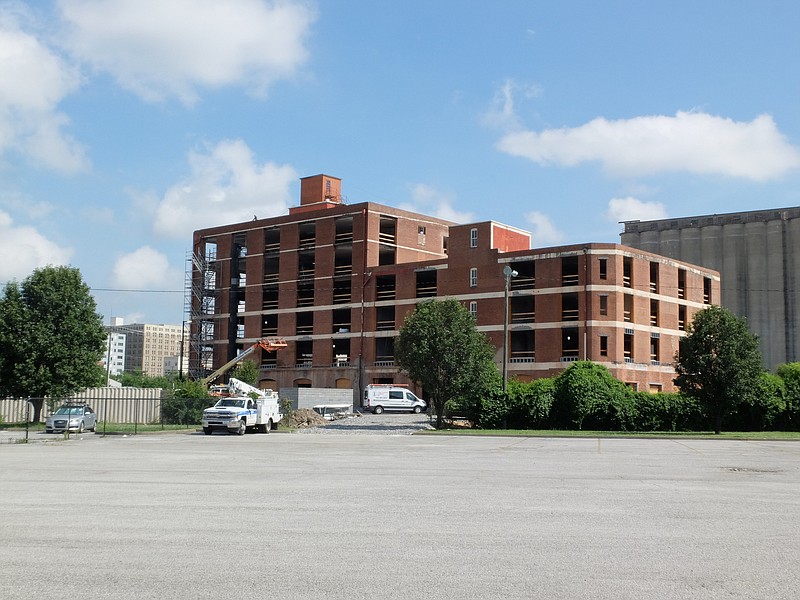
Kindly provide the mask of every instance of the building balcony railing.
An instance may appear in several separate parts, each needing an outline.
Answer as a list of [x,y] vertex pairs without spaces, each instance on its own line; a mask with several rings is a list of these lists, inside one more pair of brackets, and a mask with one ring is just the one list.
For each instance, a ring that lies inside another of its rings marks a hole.
[[631,279],[630,275],[624,275],[623,278],[623,286],[629,288],[631,288]]
[[343,358],[336,358],[332,364],[333,365],[330,366],[339,368],[344,367],[351,367],[349,357],[345,357]]
[[416,298],[431,297],[435,297],[437,292],[436,285],[424,285],[422,286],[418,286],[416,290]]
[[300,238],[298,245],[299,249],[313,249],[316,244],[315,238]]
[[566,355],[560,357],[560,361],[563,362],[577,362],[580,358],[576,355]]
[[678,298],[681,299],[685,299],[685,288],[683,287],[678,287],[677,292]]
[[396,235],[387,233],[380,232],[379,237],[379,243],[384,244],[395,245],[396,241]]
[[314,275],[315,275],[313,267],[301,267],[298,271],[298,280],[305,280],[305,281],[314,279]]
[[396,289],[392,288],[393,289],[378,289],[376,292],[376,300],[394,300],[396,297]]
[[510,284],[510,288],[512,291],[519,290],[531,289],[535,289],[535,277],[533,276],[518,275],[517,277],[512,278]]
[[658,316],[656,315],[651,315],[650,318],[650,325],[653,326],[658,326]]
[[579,281],[579,274],[568,274],[562,276],[562,286],[573,286],[578,285]]
[[395,326],[395,322],[394,319],[387,319],[385,320],[378,320],[376,323],[376,330],[383,331],[394,330]]
[[313,296],[309,297],[304,297],[298,296],[297,301],[297,307],[309,307],[314,305],[314,300]]
[[518,324],[531,323],[535,322],[535,311],[529,311],[527,312],[515,312],[511,314],[510,319],[511,324]]
[[511,353],[509,361],[512,363],[524,363],[535,362],[535,350],[518,350]]
[[575,321],[579,320],[579,309],[567,309],[562,311],[562,321]]
[[335,244],[342,244],[351,243],[353,240],[353,234],[352,230],[347,232],[337,232],[335,236]]
[[351,300],[351,290],[341,291],[334,290],[333,299],[333,304],[340,304],[349,303]]
[[309,335],[313,334],[313,325],[304,325],[300,326],[296,326],[296,334],[299,335]]
[[277,327],[263,327],[261,331],[262,338],[263,337],[276,336],[278,335],[278,331]]
[[651,281],[650,284],[650,292],[653,293],[657,293],[658,289],[658,287],[657,282]]
[[335,266],[334,271],[334,276],[338,277],[341,276],[348,276],[352,275],[352,267],[351,263],[346,265],[339,265]]
[[267,299],[263,300],[262,305],[262,310],[273,310],[278,308],[279,304],[277,298],[273,299]]
[[313,365],[311,360],[300,360],[295,363],[295,367],[298,368],[311,368]]
[[264,254],[274,254],[279,252],[280,248],[280,242],[276,242],[274,243],[266,243],[264,247]]
[[278,283],[279,281],[279,273],[265,273],[263,279],[263,283]]

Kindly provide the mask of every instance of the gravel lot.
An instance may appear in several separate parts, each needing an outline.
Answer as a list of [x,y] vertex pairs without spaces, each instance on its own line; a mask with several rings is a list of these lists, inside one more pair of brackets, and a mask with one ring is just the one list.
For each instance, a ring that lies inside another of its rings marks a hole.
[[375,415],[369,412],[359,412],[350,417],[334,421],[319,427],[297,430],[302,434],[360,434],[383,435],[410,435],[423,429],[432,429],[431,419],[427,414],[391,413],[384,412],[380,415]]

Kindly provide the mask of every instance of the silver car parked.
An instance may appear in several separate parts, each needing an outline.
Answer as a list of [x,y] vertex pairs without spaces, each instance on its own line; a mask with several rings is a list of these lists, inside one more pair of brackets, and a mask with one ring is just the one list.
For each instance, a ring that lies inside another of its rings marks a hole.
[[97,423],[97,416],[90,406],[83,404],[79,405],[65,405],[58,408],[54,413],[47,417],[45,424],[45,430],[47,433],[62,432],[67,430],[81,433],[87,430],[96,431]]

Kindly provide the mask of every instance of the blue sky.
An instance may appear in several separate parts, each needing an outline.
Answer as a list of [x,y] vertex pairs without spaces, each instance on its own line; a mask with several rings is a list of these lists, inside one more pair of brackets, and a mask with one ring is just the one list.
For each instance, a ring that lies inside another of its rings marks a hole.
[[80,268],[105,319],[123,316],[127,322],[178,323],[183,319],[185,261],[194,229],[284,214],[299,201],[299,178],[320,173],[341,177],[346,202],[380,202],[462,222],[494,220],[532,231],[534,247],[565,243],[619,242],[620,220],[674,217],[800,205],[800,4],[793,0],[625,1],[498,1],[472,4],[447,0],[272,2],[260,0],[77,0],[0,2],[0,282],[25,279],[37,266],[65,263]]

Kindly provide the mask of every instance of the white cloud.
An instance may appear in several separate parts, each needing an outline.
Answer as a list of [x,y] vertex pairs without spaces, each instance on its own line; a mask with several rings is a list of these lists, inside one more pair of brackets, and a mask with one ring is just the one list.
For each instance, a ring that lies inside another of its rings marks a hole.
[[668,217],[666,209],[664,205],[658,202],[646,202],[630,196],[623,198],[614,198],[609,201],[606,217],[610,220],[616,222],[639,220],[655,220],[664,219]]
[[255,214],[259,218],[276,216],[286,211],[290,195],[290,185],[298,179],[296,171],[290,166],[267,163],[261,165],[255,164],[252,152],[242,140],[229,140],[221,142],[206,153],[191,152],[188,158],[192,172],[188,179],[173,186],[167,191],[156,208],[154,228],[157,233],[170,237],[191,239],[193,230],[251,220]]
[[632,176],[681,171],[703,174],[716,174],[744,178],[758,181],[776,178],[791,170],[800,168],[800,150],[789,143],[769,115],[762,115],[750,122],[739,122],[703,113],[678,112],[676,116],[648,116],[612,121],[600,117],[580,127],[518,132],[505,135],[498,144],[499,149],[512,155],[521,156],[543,165],[573,166],[585,162],[599,162],[611,173]]
[[14,227],[12,217],[4,211],[0,211],[0,255],[4,256],[0,264],[0,281],[8,281],[14,279],[21,280],[30,275],[35,269],[51,265],[68,265],[72,253],[71,249],[61,247],[46,238],[33,227],[22,226]]
[[315,15],[305,2],[289,1],[239,0],[235,3],[208,0],[59,0],[62,16],[69,25],[67,47],[78,57],[98,70],[111,73],[123,86],[151,102],[174,96],[189,105],[197,99],[196,87],[247,86],[253,94],[262,95],[274,80],[290,76],[309,54],[303,44]]
[[80,87],[81,79],[77,69],[69,65],[33,35],[22,30],[20,26],[20,15],[0,7],[0,107],[0,154],[15,151],[33,162],[49,168],[65,172],[74,172],[85,168],[87,164],[83,148],[63,131],[70,120],[56,108],[62,100]]
[[443,192],[426,184],[419,183],[411,186],[412,203],[400,206],[405,210],[427,214],[442,219],[458,223],[466,223],[474,221],[474,213],[457,211],[453,206],[456,197],[451,193]]
[[542,213],[537,211],[533,211],[525,215],[525,219],[532,225],[532,247],[542,247],[556,245],[564,241],[566,236],[554,225],[549,217]]
[[148,246],[143,246],[135,251],[121,256],[116,261],[113,268],[113,281],[115,285],[127,289],[149,290],[158,289],[180,289],[183,274],[180,270],[170,267],[167,257],[162,253]]
[[512,79],[507,79],[495,93],[490,107],[484,115],[484,123],[489,126],[509,131],[519,130],[522,126],[515,109],[514,97],[521,92],[524,98],[531,98],[541,96],[540,86],[522,84]]

